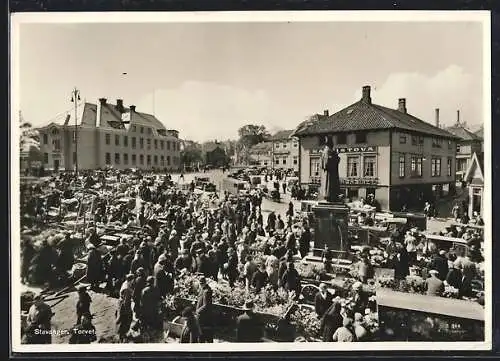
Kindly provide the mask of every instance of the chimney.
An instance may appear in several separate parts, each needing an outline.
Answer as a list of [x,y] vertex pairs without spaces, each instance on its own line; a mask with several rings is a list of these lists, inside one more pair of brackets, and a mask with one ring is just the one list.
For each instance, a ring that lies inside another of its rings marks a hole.
[[324,111],[324,116],[329,116],[329,110],[327,109],[325,110]]
[[457,125],[461,124],[460,123],[460,110],[457,110]]
[[99,101],[98,105],[97,103],[96,116],[96,127],[100,127],[101,122],[102,106],[106,104],[107,99],[105,98],[100,98]]
[[100,98],[99,101],[101,105],[105,105],[107,101],[107,99],[105,98]]
[[371,104],[371,97],[370,93],[371,91],[371,87],[369,86],[363,86],[362,91],[362,101],[368,104]]
[[439,128],[440,127],[439,112],[439,108],[436,108],[435,111],[435,126]]
[[403,113],[407,113],[406,104],[406,99],[404,98],[400,98],[398,101],[398,111]]
[[116,102],[116,107],[121,113],[123,110],[123,100],[121,99],[117,99]]
[[130,110],[131,114],[133,112],[135,112],[136,106],[134,105],[130,105]]

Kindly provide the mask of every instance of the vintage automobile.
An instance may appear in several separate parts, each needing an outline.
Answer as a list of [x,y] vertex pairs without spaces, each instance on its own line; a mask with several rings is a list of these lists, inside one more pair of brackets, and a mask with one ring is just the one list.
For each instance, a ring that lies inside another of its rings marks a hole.
[[247,182],[240,180],[232,178],[224,178],[222,184],[223,190],[230,193],[230,194],[237,195],[241,191],[246,189]]
[[210,178],[208,177],[195,177],[194,181],[195,183],[195,187],[201,189],[203,189],[205,184],[210,183]]

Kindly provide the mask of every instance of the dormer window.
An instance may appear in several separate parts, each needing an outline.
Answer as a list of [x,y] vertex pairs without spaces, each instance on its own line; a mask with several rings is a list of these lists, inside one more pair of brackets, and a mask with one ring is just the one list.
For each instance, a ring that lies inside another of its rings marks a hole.
[[54,135],[59,135],[59,130],[57,128],[53,128],[51,131],[51,134]]

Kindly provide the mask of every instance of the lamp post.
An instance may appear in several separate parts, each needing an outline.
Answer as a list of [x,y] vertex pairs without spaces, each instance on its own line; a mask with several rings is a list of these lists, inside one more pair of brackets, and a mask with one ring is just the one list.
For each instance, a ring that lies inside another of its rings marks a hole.
[[75,87],[72,92],[71,102],[74,102],[75,122],[74,136],[75,148],[75,175],[78,176],[78,122],[77,117],[78,101],[80,101],[80,91]]

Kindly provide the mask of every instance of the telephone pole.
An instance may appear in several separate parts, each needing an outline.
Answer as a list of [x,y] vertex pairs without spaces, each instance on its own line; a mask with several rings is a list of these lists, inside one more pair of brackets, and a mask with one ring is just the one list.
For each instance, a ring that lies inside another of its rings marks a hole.
[[80,99],[80,91],[75,87],[72,92],[71,102],[75,103],[74,104],[75,124],[74,134],[75,152],[75,175],[78,176],[78,122],[77,118],[78,102]]

